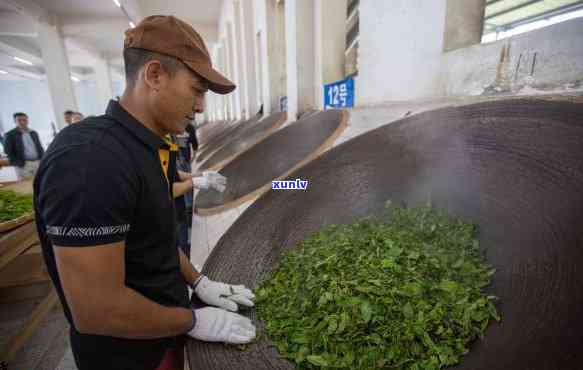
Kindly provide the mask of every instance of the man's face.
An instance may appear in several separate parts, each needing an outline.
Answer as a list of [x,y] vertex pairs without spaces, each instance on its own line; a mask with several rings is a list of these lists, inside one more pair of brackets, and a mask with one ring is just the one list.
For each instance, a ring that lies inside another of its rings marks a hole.
[[190,122],[194,120],[195,114],[203,113],[204,109],[204,100],[208,87],[207,82],[185,67],[181,68],[171,77],[167,74],[161,78],[159,91],[154,96],[154,102],[156,119],[157,123],[164,131],[175,134],[182,133]]
[[84,118],[82,114],[78,113],[74,113],[76,114],[73,114],[71,119],[71,123],[75,123],[80,122]]
[[73,114],[64,114],[64,118],[66,123],[69,124],[73,123]]
[[24,116],[17,116],[15,119],[15,121],[18,127],[19,127],[22,129],[27,129],[28,127],[28,118],[25,114]]

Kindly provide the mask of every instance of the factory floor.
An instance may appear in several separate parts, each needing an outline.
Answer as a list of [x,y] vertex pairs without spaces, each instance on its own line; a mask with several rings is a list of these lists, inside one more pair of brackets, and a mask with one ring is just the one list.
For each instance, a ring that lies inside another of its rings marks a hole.
[[[59,305],[48,315],[37,330],[8,366],[8,370],[76,370],[68,339],[68,325]],[[336,141],[334,147],[352,138],[386,124],[410,115],[447,106],[471,103],[491,99],[484,97],[467,97],[465,98],[449,98],[431,99],[408,102],[389,103],[376,106],[359,108],[351,110],[348,127]],[[191,258],[194,265],[200,269],[203,265],[220,238],[228,229],[255,200],[252,200],[233,209],[211,216],[193,215]],[[42,299],[38,299],[18,303],[0,304],[0,346],[5,345],[8,339],[21,328],[23,324],[34,308]]]

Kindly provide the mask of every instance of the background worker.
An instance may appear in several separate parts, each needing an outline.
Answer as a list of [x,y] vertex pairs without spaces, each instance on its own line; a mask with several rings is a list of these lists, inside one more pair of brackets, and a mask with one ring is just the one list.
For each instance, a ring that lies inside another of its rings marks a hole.
[[40,159],[44,156],[44,151],[37,132],[29,128],[29,120],[27,114],[22,112],[18,112],[13,114],[14,121],[17,127],[7,132],[5,137],[4,150],[8,157],[8,161],[10,165],[15,167],[19,180],[33,177],[38,169]]

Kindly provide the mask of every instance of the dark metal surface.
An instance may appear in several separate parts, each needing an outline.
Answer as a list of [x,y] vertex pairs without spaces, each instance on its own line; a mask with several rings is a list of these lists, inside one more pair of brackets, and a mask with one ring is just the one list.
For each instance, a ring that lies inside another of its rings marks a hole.
[[275,113],[247,127],[240,131],[235,135],[219,149],[212,154],[207,160],[202,163],[199,169],[204,170],[211,168],[245,151],[264,139],[268,135],[281,126],[284,122],[286,117],[286,113]]
[[262,117],[261,115],[256,115],[251,118],[247,120],[239,121],[232,125],[228,127],[219,133],[213,136],[203,148],[198,153],[196,161],[199,163],[203,162],[224,145],[229,141],[241,131],[257,123]]
[[[487,259],[497,270],[488,291],[500,297],[498,307],[503,321],[489,327],[483,340],[477,340],[459,365],[451,369],[463,370],[583,370],[583,248],[583,105],[567,102],[518,99],[443,109],[412,116],[362,135],[333,149],[289,177],[310,180],[308,191],[270,191],[248,208],[221,239],[206,263],[203,272],[213,279],[255,287],[259,277],[274,267],[282,252],[327,224],[347,223],[380,210],[387,199],[412,205],[430,200],[433,204],[480,226],[479,238]],[[244,370],[289,369],[294,368],[262,340],[244,352],[223,345],[189,341],[188,353],[191,366],[196,369]],[[254,310],[244,313],[257,322]]]
[[273,134],[268,138],[244,153],[224,167],[220,173],[228,178],[227,189],[222,193],[212,190],[203,190],[198,193],[195,202],[196,211],[205,215],[205,210],[214,209],[218,212],[222,211],[221,207],[237,206],[239,200],[263,187],[279,177],[283,176],[301,162],[310,156],[320,151],[330,138],[339,132],[344,124],[343,118],[344,112],[339,110],[328,110],[295,122]]
[[209,122],[202,126],[197,129],[197,133],[198,139],[200,146],[205,145],[212,136],[216,133],[221,131],[231,123],[229,121],[221,120],[222,121]]

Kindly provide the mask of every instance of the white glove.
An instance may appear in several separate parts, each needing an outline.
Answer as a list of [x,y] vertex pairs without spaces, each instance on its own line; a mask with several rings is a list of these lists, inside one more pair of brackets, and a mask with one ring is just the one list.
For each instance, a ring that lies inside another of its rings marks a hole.
[[203,171],[203,176],[207,178],[209,181],[211,187],[220,192],[224,192],[225,189],[227,184],[227,178],[223,176],[219,173],[216,171]]
[[198,189],[205,190],[212,188],[220,192],[224,192],[226,188],[227,178],[214,171],[203,171],[202,176],[194,177],[192,178],[193,186]]
[[256,337],[256,329],[251,320],[243,316],[213,307],[207,307],[195,310],[196,322],[194,328],[187,335],[199,340],[211,342],[222,342],[236,344],[243,344],[251,342]]
[[192,179],[194,187],[201,190],[205,190],[209,189],[210,185],[210,184],[209,180],[205,177],[193,177]]
[[212,281],[205,276],[203,276],[197,284],[194,289],[195,294],[205,303],[231,311],[235,312],[238,311],[238,304],[248,307],[253,307],[254,305],[253,300],[255,299],[255,295],[243,285],[231,285],[219,282]]

